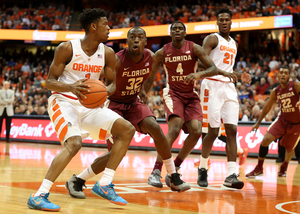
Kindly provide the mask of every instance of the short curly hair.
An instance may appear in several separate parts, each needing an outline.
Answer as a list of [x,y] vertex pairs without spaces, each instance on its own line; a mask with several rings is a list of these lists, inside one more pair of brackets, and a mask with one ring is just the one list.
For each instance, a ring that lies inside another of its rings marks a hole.
[[217,19],[219,15],[219,14],[226,13],[230,15],[230,18],[232,18],[232,11],[230,9],[226,8],[222,8],[218,10],[216,14]]
[[79,21],[82,27],[85,31],[87,34],[89,31],[89,27],[91,23],[96,22],[101,18],[104,17],[108,16],[107,15],[105,11],[105,10],[98,8],[94,8],[92,9],[84,9],[84,10],[79,16]]

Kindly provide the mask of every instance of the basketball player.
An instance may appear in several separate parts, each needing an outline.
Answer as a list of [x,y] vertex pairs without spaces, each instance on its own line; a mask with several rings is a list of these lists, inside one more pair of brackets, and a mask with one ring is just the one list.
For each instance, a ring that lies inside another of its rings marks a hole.
[[[236,169],[236,159],[237,151],[236,138],[238,119],[239,105],[237,97],[237,93],[234,84],[227,77],[221,76],[215,76],[211,78],[206,78],[202,81],[201,88],[201,96],[203,99],[204,104],[203,108],[207,110],[207,114],[203,115],[208,117],[208,132],[203,140],[202,149],[202,154],[200,160],[200,164],[198,168],[198,185],[202,187],[208,187],[207,179],[208,159],[214,141],[218,136],[221,123],[222,118],[227,136],[226,145],[228,176],[222,186],[225,187],[240,189],[244,186],[243,182],[238,180],[235,173]],[[233,68],[237,51],[237,43],[229,36],[230,34],[232,12],[226,8],[222,8],[217,13],[217,24],[219,28],[219,32],[207,36],[203,42],[203,48],[217,66],[219,70],[230,72],[235,74],[237,78],[250,82],[250,75],[245,73],[241,74],[233,72]],[[206,67],[199,62],[199,66],[205,69]]]
[[[237,149],[237,153],[239,157],[239,164],[240,166],[244,164],[247,158],[248,152],[248,148],[242,148],[238,146]],[[225,134],[225,129],[223,124],[222,123],[219,131],[218,138],[218,139],[223,142],[226,143],[227,139],[226,132]],[[207,134],[208,131],[208,119],[204,119],[203,117],[202,137],[203,140]],[[204,109],[203,106],[203,101],[201,98],[201,103],[203,114],[207,114],[207,108]],[[199,167],[200,163],[200,160],[196,162],[194,162],[195,167]],[[210,166],[211,165],[210,158],[208,161],[208,166]],[[203,126],[207,125],[206,127]]]
[[[167,81],[167,87],[163,89],[163,95],[165,111],[167,113],[168,129],[167,139],[171,147],[178,136],[183,126],[185,131],[189,133],[180,152],[179,153],[174,162],[177,170],[179,169],[181,164],[190,153],[196,144],[201,134],[202,122],[202,113],[198,94],[194,90],[194,80],[219,74],[217,69],[211,59],[206,55],[201,46],[198,45],[193,42],[185,40],[186,32],[185,26],[182,22],[176,21],[171,25],[170,29],[172,41],[156,52],[156,60],[152,66],[154,71],[149,77],[144,84],[144,88],[146,93],[150,90],[154,78],[161,65],[163,65],[166,73]],[[157,187],[161,187],[161,171],[163,163],[162,158],[158,155],[154,168],[148,179],[148,184]],[[196,73],[198,59],[201,60],[206,66],[208,68],[204,71]],[[189,83],[184,82],[188,74],[192,74],[195,76],[190,76]],[[168,174],[165,180],[169,187]],[[228,75],[232,77],[230,73],[224,72],[224,75]]]
[[114,112],[106,107],[93,109],[87,109],[80,104],[79,100],[86,97],[81,93],[88,91],[88,85],[82,83],[86,78],[99,79],[101,70],[104,69],[107,84],[108,96],[114,93],[115,89],[115,54],[113,50],[102,43],[107,41],[109,33],[109,28],[105,11],[101,9],[87,9],[80,15],[79,20],[86,33],[84,38],[61,43],[56,49],[53,61],[51,65],[46,83],[47,88],[54,92],[49,99],[49,115],[52,121],[61,143],[64,147],[60,153],[54,158],[40,188],[36,193],[31,195],[27,203],[29,208],[48,211],[59,211],[60,207],[48,201],[49,191],[54,182],[82,146],[82,140],[90,135],[94,139],[104,139],[111,134],[116,137],[110,156],[102,177],[100,181],[97,181],[93,189],[96,194],[114,203],[124,205],[128,203],[115,193],[112,182],[115,171],[122,159],[125,155],[135,131],[134,127],[130,123]]
[[280,177],[285,177],[289,162],[295,154],[295,149],[299,141],[300,137],[300,99],[300,82],[289,81],[290,77],[290,71],[288,66],[282,66],[279,70],[278,77],[280,85],[273,89],[271,93],[270,98],[267,103],[264,107],[260,116],[256,124],[253,126],[251,131],[257,131],[261,122],[265,117],[276,102],[279,101],[281,109],[280,115],[276,119],[269,127],[264,137],[260,146],[259,152],[258,163],[254,170],[247,174],[246,173],[246,177],[254,177],[263,174],[263,164],[266,157],[268,153],[268,147],[271,142],[276,141],[278,138],[283,137],[280,141],[280,145],[284,146],[286,150],[285,157],[285,161],[281,165],[278,175]]
[[[141,101],[138,96],[144,82],[150,74],[152,65],[155,58],[154,53],[145,47],[147,41],[145,31],[138,27],[133,27],[128,31],[127,38],[128,47],[122,50],[116,54],[116,92],[108,98],[107,107],[117,113],[133,124],[137,131],[141,133],[148,133],[154,140],[157,151],[162,157],[167,169],[168,173],[170,173],[171,189],[174,191],[183,192],[191,188],[189,185],[180,179],[180,175],[176,172],[170,148],[166,138],[159,125],[156,121],[154,116],[146,104],[141,103]],[[66,183],[70,196],[78,198],[85,198],[82,188],[86,180],[103,171],[106,164],[106,160],[110,153],[110,152],[98,158],[86,169],[76,177],[75,175],[69,179]]]

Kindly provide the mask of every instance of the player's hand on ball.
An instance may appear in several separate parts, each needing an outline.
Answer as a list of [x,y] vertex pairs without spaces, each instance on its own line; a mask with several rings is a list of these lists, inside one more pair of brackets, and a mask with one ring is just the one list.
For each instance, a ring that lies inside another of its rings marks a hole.
[[78,97],[79,100],[82,101],[82,98],[86,98],[86,96],[81,92],[89,92],[89,90],[90,86],[86,84],[82,83],[87,80],[85,77],[85,79],[81,79],[77,81],[73,84],[71,84],[71,92]]

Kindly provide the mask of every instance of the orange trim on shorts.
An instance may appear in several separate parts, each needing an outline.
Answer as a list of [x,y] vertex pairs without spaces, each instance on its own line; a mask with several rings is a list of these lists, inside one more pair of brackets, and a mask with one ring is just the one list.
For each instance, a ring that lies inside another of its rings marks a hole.
[[101,140],[105,140],[107,132],[106,130],[102,129],[100,129],[99,136],[100,141]]
[[208,123],[207,122],[203,122],[203,123],[202,127],[206,127],[204,128],[208,127]]
[[208,100],[208,97],[204,97],[204,102],[208,102],[209,98]]
[[77,100],[79,99],[77,98],[75,98],[71,96],[61,93],[55,92],[51,93],[54,94],[59,94],[64,96],[70,99]]
[[207,114],[203,114],[203,118],[206,119],[208,119],[208,115]]
[[61,110],[57,110],[59,111],[56,111],[52,117],[52,121],[54,122],[62,113],[61,114]]
[[206,111],[208,110],[208,106],[203,106],[203,110]]
[[55,127],[56,132],[58,133],[58,131],[60,127],[65,121],[66,120],[62,117],[59,121]]
[[56,103],[56,97],[52,102],[53,107]]
[[61,131],[59,135],[60,142],[61,140],[62,142],[64,138],[67,133],[68,129],[68,126],[67,123]]
[[55,106],[54,105],[52,109],[54,112],[58,109],[59,109],[60,106],[57,104]]

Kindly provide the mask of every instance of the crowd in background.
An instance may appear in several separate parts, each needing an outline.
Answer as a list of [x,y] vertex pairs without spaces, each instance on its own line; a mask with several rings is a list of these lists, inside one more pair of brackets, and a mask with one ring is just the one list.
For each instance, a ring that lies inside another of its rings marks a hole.
[[[184,22],[189,22],[205,20],[216,20],[215,11],[222,6],[227,6],[233,10],[234,14],[234,18],[239,18],[266,15],[279,15],[300,12],[300,1],[268,0],[263,3],[255,0],[230,1],[230,4],[222,3],[218,3],[193,0],[186,1],[184,5],[175,0],[168,4],[163,1],[159,1],[154,0],[151,4],[144,6],[140,3],[133,4],[129,1],[120,2],[113,10],[109,5],[115,0],[96,2],[109,11],[109,21],[112,28],[125,27],[137,25],[141,26],[146,25],[172,23],[175,19]],[[240,110],[239,117],[241,121],[255,121],[258,119],[262,109],[269,97],[271,90],[278,85],[278,81],[276,77],[280,67],[285,64],[290,67],[292,71],[292,80],[300,81],[300,52],[291,44],[289,50],[281,50],[277,47],[275,52],[268,48],[269,51],[258,54],[247,52],[239,49],[234,70],[241,73],[246,72],[250,74],[252,78],[251,84],[236,82],[236,88],[238,93],[240,105]],[[14,104],[15,114],[42,115],[47,114],[47,99],[51,94],[45,87],[45,82],[54,53],[54,50],[38,47],[37,52],[34,54],[23,48],[20,52],[10,52],[4,51],[0,56],[0,83],[2,84],[5,79],[11,82],[11,88],[15,90],[16,98]],[[34,9],[29,4],[27,8],[15,6],[7,7],[3,3],[0,13],[0,21],[2,28],[18,28],[16,26],[20,24],[29,26],[28,29],[51,29],[50,25],[56,22],[60,25],[60,29],[67,29],[66,19],[69,19],[72,13],[72,9],[62,4],[51,3],[39,3],[39,6]],[[157,118],[164,118],[164,106],[162,100],[162,90],[166,85],[166,77],[162,68],[157,76],[149,95],[148,106],[153,111]],[[275,119],[280,108],[277,103],[264,120],[271,121]],[[201,85],[200,80],[195,88],[199,93]],[[127,2],[127,7],[121,7]],[[129,8],[123,12],[124,8]],[[48,23],[46,28],[44,23]],[[86,8],[90,5],[84,5]]]
[[[184,23],[188,22],[211,21],[216,20],[216,11],[221,7],[229,7],[233,12],[233,19],[255,17],[294,14],[300,14],[300,1],[272,0],[263,1],[253,0],[244,0],[228,1],[229,3],[211,0],[211,1],[192,0],[182,1],[174,0],[170,1],[164,0],[153,0],[144,5],[144,2],[110,0],[96,1],[90,0],[81,2],[83,8],[94,7],[100,7],[108,11],[109,26],[112,28],[120,28],[138,26],[149,26],[154,25],[169,24],[176,20],[182,21]],[[0,10],[0,29],[28,29],[51,30],[69,30],[72,14],[75,9],[74,1],[68,0],[65,4],[55,1],[45,2],[33,1],[34,3],[25,4],[18,6],[11,3],[3,4]],[[72,5],[73,2],[74,7],[65,5]]]
[[62,4],[57,5],[50,2],[46,6],[41,2],[39,7],[34,7],[33,8],[31,4],[27,4],[26,8],[19,7],[18,5],[13,5],[15,6],[6,8],[6,4],[2,4],[2,6],[0,9],[0,29],[24,29],[24,30],[28,29],[35,30],[35,29],[42,30],[69,30],[70,20],[72,16],[72,11],[70,7],[66,7]]

